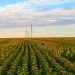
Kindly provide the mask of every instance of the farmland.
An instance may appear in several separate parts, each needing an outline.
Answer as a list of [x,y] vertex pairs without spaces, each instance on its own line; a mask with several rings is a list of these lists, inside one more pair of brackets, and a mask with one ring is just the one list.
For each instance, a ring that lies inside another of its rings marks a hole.
[[30,39],[32,38],[27,39],[21,38],[12,39],[8,38],[9,39],[0,39],[0,75],[75,75],[75,38],[34,38]]

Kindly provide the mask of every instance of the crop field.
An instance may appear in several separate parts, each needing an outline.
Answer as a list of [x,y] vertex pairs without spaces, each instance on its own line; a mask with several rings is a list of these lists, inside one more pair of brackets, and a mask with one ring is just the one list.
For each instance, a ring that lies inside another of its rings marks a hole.
[[14,39],[15,38],[11,39],[10,38],[6,39],[0,39],[0,75],[75,75],[75,38],[25,38],[27,39],[22,38],[18,38]]

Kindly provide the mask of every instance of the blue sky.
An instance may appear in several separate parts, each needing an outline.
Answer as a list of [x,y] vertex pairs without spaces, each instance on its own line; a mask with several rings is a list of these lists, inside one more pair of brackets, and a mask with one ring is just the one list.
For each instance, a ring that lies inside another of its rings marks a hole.
[[69,2],[65,3],[52,5],[48,4],[44,4],[38,5],[40,4],[30,6],[29,8],[33,8],[34,9],[35,8],[43,10],[44,9],[48,10],[49,9],[57,9],[61,8],[65,9],[74,8],[75,6],[75,2]]
[[[25,37],[25,32],[26,30],[30,32],[28,33],[31,33],[30,28],[31,24],[33,25],[33,29],[34,33],[33,36],[42,37],[48,36],[53,37],[75,37],[75,0],[0,0],[0,35],[1,33],[0,37]],[[14,30],[15,32],[15,33],[13,32]],[[26,28],[27,27],[29,28]]]
[[10,4],[12,4],[23,1],[25,0],[0,0],[0,6],[4,6]]
[[[39,4],[41,5],[37,4],[38,5],[35,4],[30,7],[31,8],[36,8],[40,9],[41,7],[41,9],[45,8],[49,9],[58,8],[74,8],[75,6],[75,1],[73,0],[69,2],[65,2],[61,4],[54,4],[56,5],[52,4],[54,5],[48,4]],[[5,6],[6,5],[13,4],[26,1],[27,2],[31,0],[0,0],[0,6]],[[63,0],[57,0],[60,1],[65,1]]]

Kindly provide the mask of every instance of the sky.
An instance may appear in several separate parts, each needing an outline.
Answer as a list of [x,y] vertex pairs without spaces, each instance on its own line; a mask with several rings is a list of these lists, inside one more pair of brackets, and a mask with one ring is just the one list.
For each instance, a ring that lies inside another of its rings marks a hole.
[[30,37],[31,35],[31,24],[32,26],[32,36],[35,37],[75,37],[75,0],[0,0],[0,38],[19,37]]

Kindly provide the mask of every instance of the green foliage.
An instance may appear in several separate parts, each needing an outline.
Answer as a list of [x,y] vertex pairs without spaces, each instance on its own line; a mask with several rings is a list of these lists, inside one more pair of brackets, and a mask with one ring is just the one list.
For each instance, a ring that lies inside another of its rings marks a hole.
[[75,40],[75,39],[70,39],[70,38],[68,39],[64,38],[58,39],[59,38],[55,39],[13,39],[5,40],[5,39],[1,41],[0,42],[3,42],[0,45],[0,75],[75,75],[75,42],[74,44]]

